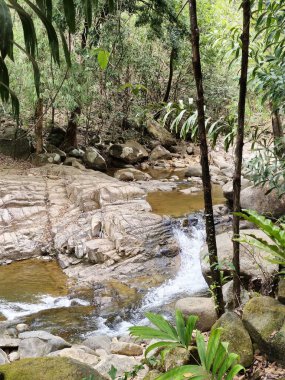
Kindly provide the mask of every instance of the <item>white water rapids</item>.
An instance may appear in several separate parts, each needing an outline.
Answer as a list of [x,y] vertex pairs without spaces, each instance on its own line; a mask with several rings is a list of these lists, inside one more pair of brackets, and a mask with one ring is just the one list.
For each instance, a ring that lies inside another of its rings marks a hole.
[[[158,287],[150,289],[143,299],[139,307],[131,312],[131,319],[124,320],[119,317],[112,323],[112,327],[109,327],[105,318],[98,317],[96,322],[97,330],[89,333],[88,335],[123,335],[128,333],[128,328],[135,324],[146,324],[147,321],[143,314],[147,311],[161,312],[163,306],[171,303],[179,298],[196,294],[207,290],[207,285],[202,275],[199,254],[205,239],[205,234],[203,222],[200,216],[196,226],[191,227],[191,234],[185,232],[178,228],[174,228],[174,233],[180,247],[180,268],[174,278],[167,281]],[[86,301],[76,298],[71,299],[67,296],[61,297],[54,297],[47,295],[40,295],[32,303],[16,302],[10,302],[0,299],[0,310],[7,320],[12,320],[45,310],[65,307],[69,307],[75,304],[85,306],[90,304]]]

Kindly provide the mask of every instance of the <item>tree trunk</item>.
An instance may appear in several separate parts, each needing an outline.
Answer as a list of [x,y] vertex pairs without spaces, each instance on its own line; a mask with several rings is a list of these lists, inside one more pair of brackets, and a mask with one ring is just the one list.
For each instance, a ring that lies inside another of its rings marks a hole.
[[218,317],[224,313],[224,306],[220,273],[218,267],[218,263],[215,228],[213,214],[211,180],[209,168],[208,149],[205,124],[204,101],[203,79],[202,72],[200,54],[200,34],[198,26],[196,0],[189,0],[192,50],[192,58],[193,68],[197,92],[198,129],[199,135],[200,148],[202,171],[202,177],[204,194],[206,229],[206,238],[209,252],[209,256],[212,280],[213,282],[213,291],[215,299]]
[[283,136],[283,132],[282,123],[279,111],[278,109],[274,110],[271,110],[272,126],[273,135],[275,148],[275,151],[278,157],[282,157],[285,153],[285,149],[284,144],[282,140]]
[[77,130],[78,126],[77,122],[77,118],[81,113],[81,109],[82,108],[78,107],[73,110],[72,109],[68,123],[68,124],[64,141],[62,145],[61,144],[61,148],[65,150],[69,148],[73,147],[77,148],[78,145],[77,140]]
[[[234,213],[240,211],[241,174],[243,153],[244,137],[245,111],[247,88],[248,64],[248,59],[250,35],[250,21],[251,15],[250,0],[243,0],[242,6],[243,10],[243,32],[241,36],[242,46],[242,59],[241,66],[240,85],[238,111],[238,124],[235,154],[235,168],[233,180],[233,209]],[[233,291],[237,307],[240,303],[240,285],[240,246],[239,242],[233,241],[233,264],[234,268],[233,279]],[[233,237],[238,239],[240,232],[240,218],[234,214],[233,217]]]
[[36,142],[36,153],[39,154],[43,152],[43,100],[40,96],[37,100],[35,112],[35,127],[34,127]]

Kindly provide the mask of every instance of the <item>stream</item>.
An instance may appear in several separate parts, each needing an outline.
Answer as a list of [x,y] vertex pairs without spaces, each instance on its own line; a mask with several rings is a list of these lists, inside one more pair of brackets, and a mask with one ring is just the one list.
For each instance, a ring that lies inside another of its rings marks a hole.
[[[199,253],[205,239],[204,223],[201,214],[192,214],[203,207],[203,195],[201,191],[188,195],[179,193],[179,189],[169,192],[156,192],[148,194],[148,201],[153,208],[153,212],[178,218],[186,215],[190,220],[191,227],[187,229],[180,227],[178,223],[173,222],[173,232],[180,246],[180,267],[175,277],[169,280],[160,281],[160,286],[150,285],[145,293],[137,295],[134,291],[123,284],[116,284],[127,300],[121,310],[114,309],[113,313],[99,315],[93,303],[92,289],[84,290],[78,294],[70,294],[68,286],[68,280],[55,261],[27,260],[0,267],[0,320],[19,321],[27,323],[34,329],[44,329],[61,336],[72,341],[76,341],[87,335],[107,335],[114,336],[127,334],[130,326],[136,324],[146,324],[145,311],[160,312],[167,316],[171,316],[175,302],[182,297],[203,293],[207,291],[207,285],[201,273]],[[220,187],[214,187],[214,204],[223,203],[222,193]]]

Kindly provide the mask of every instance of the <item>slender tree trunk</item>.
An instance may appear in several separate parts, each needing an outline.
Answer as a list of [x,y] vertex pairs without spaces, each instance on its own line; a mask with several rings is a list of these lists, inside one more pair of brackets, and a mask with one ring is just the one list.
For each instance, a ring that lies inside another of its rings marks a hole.
[[282,123],[279,111],[278,109],[273,110],[271,106],[271,108],[272,129],[273,134],[275,149],[275,151],[278,157],[282,157],[285,153],[285,149],[284,144],[282,140],[283,136],[283,130]]
[[198,130],[199,134],[200,149],[202,170],[202,177],[204,194],[207,244],[208,245],[211,274],[213,282],[213,290],[216,303],[218,317],[224,313],[224,306],[220,273],[218,266],[218,261],[215,229],[213,213],[211,181],[209,168],[208,151],[205,123],[204,100],[203,80],[200,55],[200,35],[197,18],[197,9],[196,0],[189,0],[192,50],[192,58],[193,68],[197,91]]
[[164,97],[163,102],[168,102],[171,90],[173,78],[174,70],[174,65],[175,59],[177,55],[177,49],[174,47],[172,47],[170,58],[169,67],[169,76],[166,91]]
[[[241,36],[242,46],[242,60],[241,65],[240,86],[238,110],[238,124],[235,154],[235,168],[233,180],[233,209],[234,213],[240,211],[241,174],[243,153],[244,137],[245,111],[247,88],[248,66],[248,58],[250,38],[250,21],[251,15],[250,0],[243,0],[242,6],[243,10],[243,32]],[[240,245],[238,241],[233,241],[233,266],[234,266],[233,291],[237,307],[240,303],[240,293],[241,289],[240,278]],[[234,214],[233,219],[233,234],[234,238],[238,238],[240,233],[240,218]]]
[[40,96],[37,101],[36,105],[35,114],[35,127],[34,127],[36,142],[36,153],[39,154],[43,152],[43,100]]

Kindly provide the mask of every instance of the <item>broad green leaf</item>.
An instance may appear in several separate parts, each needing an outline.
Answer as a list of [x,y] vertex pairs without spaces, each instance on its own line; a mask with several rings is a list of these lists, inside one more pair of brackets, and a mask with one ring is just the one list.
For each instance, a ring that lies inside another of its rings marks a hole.
[[11,17],[10,9],[9,8],[4,0],[0,0],[0,50],[2,58],[3,58],[4,60],[7,55],[13,60],[13,25]]
[[97,60],[99,65],[102,70],[105,70],[107,67],[109,63],[109,61],[110,53],[108,51],[101,49],[100,49],[97,56]]
[[179,338],[181,343],[185,346],[187,346],[186,337],[185,321],[182,313],[181,310],[176,310],[175,316],[176,318],[176,327],[178,335]]
[[209,372],[210,370],[212,365],[216,354],[220,343],[221,329],[219,328],[212,330],[208,343],[207,347],[206,356],[206,368]]
[[186,325],[185,340],[186,346],[189,346],[191,343],[193,331],[196,325],[198,318],[197,316],[190,315],[187,320]]
[[145,351],[145,356],[146,356],[152,351],[158,348],[166,347],[167,348],[182,347],[179,343],[175,342],[165,341],[161,341],[153,344],[149,345]]
[[65,17],[67,24],[71,33],[75,33],[76,28],[75,25],[75,8],[74,1],[72,0],[63,0],[63,5]]

